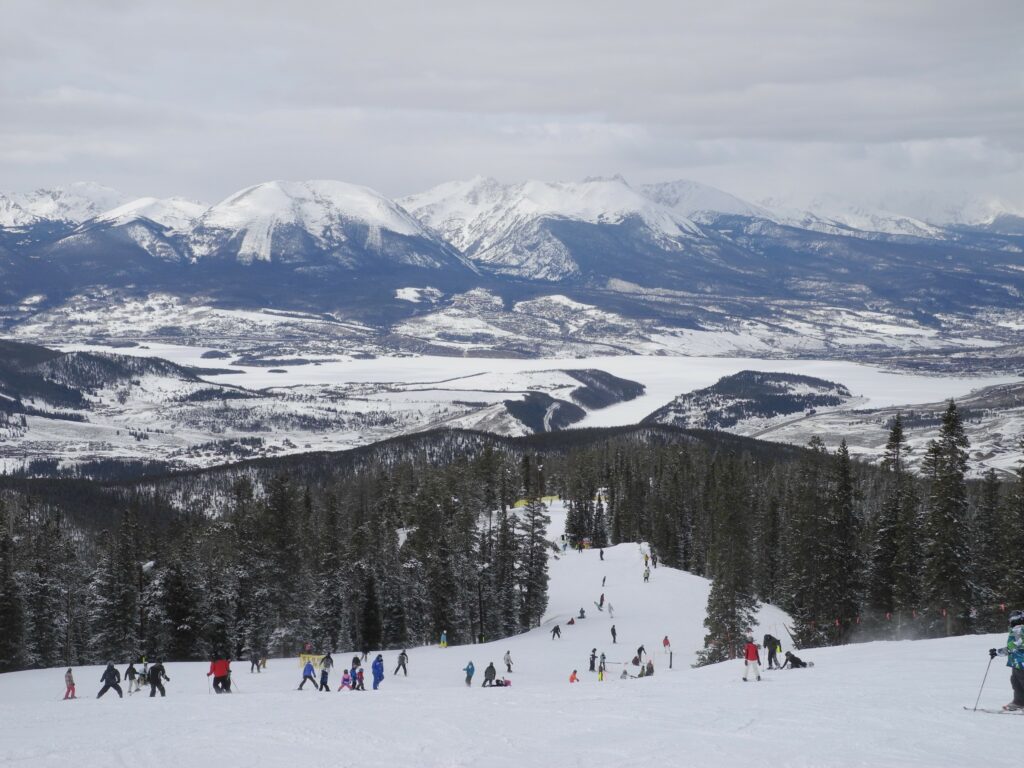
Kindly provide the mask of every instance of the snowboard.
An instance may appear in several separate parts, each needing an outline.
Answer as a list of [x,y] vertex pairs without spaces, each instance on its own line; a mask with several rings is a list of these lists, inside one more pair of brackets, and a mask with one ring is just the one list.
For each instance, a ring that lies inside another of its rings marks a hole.
[[982,708],[980,707],[975,710],[973,707],[963,706],[964,710],[969,711],[974,711],[981,713],[1005,715],[1024,715],[1024,710],[1010,710],[986,708]]

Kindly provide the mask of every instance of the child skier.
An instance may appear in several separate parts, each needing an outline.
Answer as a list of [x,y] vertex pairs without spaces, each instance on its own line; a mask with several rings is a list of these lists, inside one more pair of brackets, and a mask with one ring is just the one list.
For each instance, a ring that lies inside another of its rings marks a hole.
[[403,649],[398,657],[398,664],[395,669],[393,674],[396,676],[399,670],[403,671],[403,675],[407,677],[407,670],[408,656],[406,650]]
[[101,681],[104,685],[97,695],[97,699],[102,697],[109,689],[115,690],[120,698],[123,698],[123,693],[119,684],[121,681],[120,673],[115,669],[112,662],[109,661],[101,677]]
[[753,637],[748,635],[744,653],[745,663],[745,670],[743,678],[744,683],[748,680],[748,674],[752,668],[755,673],[757,682],[761,680],[760,671],[760,663],[759,648],[753,641]]
[[329,676],[330,668],[327,666],[321,666],[320,682],[318,690],[321,692],[330,692],[329,683]]
[[[308,659],[303,669],[303,678],[297,689],[301,691],[307,681],[312,682],[315,691],[318,687],[317,681],[314,676],[314,667],[311,660]],[[211,670],[208,674],[208,676],[214,672],[212,665],[211,666]]]
[[361,691],[365,691],[364,669],[362,667],[358,667],[356,674],[356,682],[354,690]]
[[338,690],[339,692],[344,689],[351,690],[352,680],[349,670],[345,669],[342,676],[340,685]]
[[66,691],[64,696],[64,700],[77,698],[75,691],[75,682],[73,676],[72,670],[70,667],[65,674]]
[[1003,710],[1010,711],[1024,710],[1024,635],[1024,611],[1017,611],[1011,613],[1009,619],[1009,632],[1005,649],[989,649],[990,657],[994,658],[998,655],[1007,655],[1007,666],[1011,668],[1011,684],[1013,691],[1013,701],[1003,706]]

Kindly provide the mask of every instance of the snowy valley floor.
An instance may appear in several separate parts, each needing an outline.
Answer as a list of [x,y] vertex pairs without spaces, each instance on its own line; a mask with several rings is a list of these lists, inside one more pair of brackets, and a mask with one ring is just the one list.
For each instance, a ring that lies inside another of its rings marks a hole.
[[[659,566],[648,584],[642,584],[642,557],[636,544],[607,549],[602,563],[596,550],[551,560],[551,601],[544,627],[514,638],[476,646],[410,648],[409,678],[392,676],[397,652],[385,652],[387,677],[378,692],[332,694],[295,690],[301,676],[295,659],[272,659],[265,673],[249,674],[247,664],[236,664],[237,694],[216,697],[208,692],[205,664],[168,662],[167,699],[149,699],[147,693],[120,700],[112,692],[97,702],[100,667],[75,668],[80,700],[63,702],[63,668],[0,675],[0,766],[225,766],[509,767],[748,766],[999,766],[1015,764],[1022,723],[1017,717],[967,713],[962,705],[973,705],[987,661],[987,649],[1004,641],[1002,635],[910,642],[880,642],[799,653],[814,669],[763,673],[763,683],[743,683],[741,662],[689,669],[701,639],[707,581]],[[993,664],[980,705],[996,708],[1010,699],[1008,672],[999,659]],[[619,672],[643,642],[657,665],[654,678],[618,680]],[[483,669],[492,660],[502,674],[501,656],[508,649],[514,660],[511,688],[481,689]],[[585,670],[593,647],[613,661],[605,683]],[[782,613],[769,606],[761,610],[761,630],[784,636]],[[604,592],[615,611],[614,621],[592,605],[601,593],[601,577],[608,577]],[[668,633],[676,650],[674,668],[669,671],[660,641]],[[472,659],[478,671],[472,689],[465,688],[461,670]],[[588,618],[570,627],[565,622],[583,606]],[[582,684],[567,683],[573,668],[582,672]],[[563,638],[552,641],[549,628],[560,623]],[[609,629],[615,623],[620,641],[612,646]],[[337,652],[339,666],[350,661],[352,653]],[[552,529],[565,519],[556,504]],[[336,690],[340,672],[331,675]]]

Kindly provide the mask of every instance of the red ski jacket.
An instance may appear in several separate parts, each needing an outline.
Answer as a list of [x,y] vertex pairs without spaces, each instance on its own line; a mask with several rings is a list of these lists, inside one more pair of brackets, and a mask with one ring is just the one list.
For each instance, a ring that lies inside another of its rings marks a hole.
[[753,661],[760,662],[758,646],[751,642],[746,644],[745,649],[745,661]]
[[230,661],[226,659],[219,659],[211,661],[210,670],[208,676],[212,675],[215,677],[224,677],[228,675],[230,670]]

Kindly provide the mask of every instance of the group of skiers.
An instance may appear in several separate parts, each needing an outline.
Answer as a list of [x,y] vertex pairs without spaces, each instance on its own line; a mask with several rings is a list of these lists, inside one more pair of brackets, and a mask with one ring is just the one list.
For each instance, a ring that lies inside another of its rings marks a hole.
[[[485,669],[482,687],[506,687],[511,686],[511,681],[506,678],[498,679],[496,670],[493,660]],[[462,670],[465,674],[465,683],[467,687],[471,687],[475,669],[474,663],[470,660],[466,667]],[[511,672],[511,665],[512,667],[510,652],[506,651],[504,658],[508,671]]]
[[[127,682],[129,695],[140,690],[143,684],[148,684],[150,688],[150,697],[154,697],[158,690],[161,696],[166,696],[166,692],[162,682],[170,681],[162,661],[158,661],[151,667],[143,660],[143,669],[140,673],[136,668],[134,662],[130,663],[123,677],[112,662],[108,662],[101,676],[100,682],[104,684],[97,695],[97,699],[102,698],[109,690],[113,690],[118,694],[119,698],[123,698],[123,691],[120,684],[123,680]],[[65,700],[78,698],[76,694],[76,686],[73,674],[73,670],[69,668],[65,674],[66,691],[64,696]]]
[[[312,660],[307,659],[303,669],[303,677],[297,689],[302,691],[306,682],[311,682],[315,691],[330,692],[329,675],[335,664],[332,656],[329,652],[319,661],[320,677],[318,684],[315,675],[315,667]],[[365,675],[362,663],[369,655],[369,651],[364,651],[362,657],[355,655],[349,668],[343,670],[338,690],[365,691]],[[385,676],[383,655],[378,653],[371,665],[372,689],[377,691]],[[404,650],[398,656],[398,664],[393,674],[397,674],[400,669],[407,676],[408,653]]]

